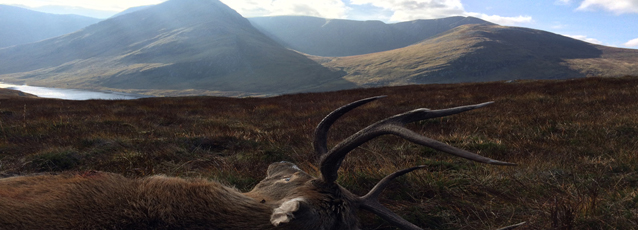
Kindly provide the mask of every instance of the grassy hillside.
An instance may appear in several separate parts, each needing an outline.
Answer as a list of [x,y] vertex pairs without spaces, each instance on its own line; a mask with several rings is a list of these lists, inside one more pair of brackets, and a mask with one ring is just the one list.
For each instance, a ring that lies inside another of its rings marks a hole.
[[18,7],[5,5],[0,5],[0,48],[7,47],[15,45],[31,43],[55,37],[74,32],[92,24],[99,22],[100,19],[93,18],[75,15],[60,15],[38,12]]
[[336,58],[329,60],[322,60],[323,65],[348,72],[344,78],[361,86],[372,86],[441,83],[476,82],[521,79],[567,79],[591,76],[616,76],[633,75],[637,73],[638,50],[603,47],[548,32],[524,28],[489,25],[463,25],[435,37],[404,48],[371,54]]
[[[162,173],[174,176],[212,178],[246,191],[264,176],[268,164],[283,160],[292,161],[311,174],[318,175],[312,155],[311,136],[316,124],[333,109],[355,100],[376,95],[388,95],[388,97],[353,111],[335,124],[329,136],[329,146],[371,123],[388,116],[421,107],[436,109],[495,100],[493,105],[469,112],[410,125],[411,129],[430,137],[495,159],[518,163],[517,167],[502,167],[478,164],[420,147],[395,137],[381,137],[364,145],[350,154],[344,162],[339,183],[357,194],[364,194],[382,177],[396,170],[417,165],[427,165],[427,169],[415,172],[393,183],[383,196],[382,202],[408,220],[427,229],[490,229],[524,221],[530,223],[520,229],[635,229],[638,224],[638,99],[638,77],[619,78],[591,78],[563,81],[531,81],[389,87],[247,99],[207,97],[151,98],[127,101],[69,101],[45,99],[0,99],[0,174],[5,176],[42,172],[98,170],[121,173],[132,178]],[[385,222],[363,211],[363,229],[392,229]]]

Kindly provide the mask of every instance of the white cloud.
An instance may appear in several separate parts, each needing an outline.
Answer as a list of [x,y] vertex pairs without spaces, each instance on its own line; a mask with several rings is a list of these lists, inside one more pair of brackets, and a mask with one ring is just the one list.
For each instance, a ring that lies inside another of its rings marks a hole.
[[638,38],[634,39],[633,39],[623,44],[624,45],[628,47],[638,47]]
[[498,24],[505,25],[516,25],[533,22],[532,17],[526,16],[507,17],[496,15],[490,15],[479,13],[466,12],[460,0],[351,0],[350,3],[354,5],[364,5],[368,4],[377,7],[393,12],[392,16],[388,20],[392,22],[403,21],[407,21],[419,19],[431,19],[455,16],[470,16],[475,17]]
[[569,25],[560,23],[561,22],[553,22],[554,24],[550,26],[553,29],[557,30],[564,29],[568,27],[569,27]]
[[245,17],[267,16],[284,15],[300,15],[313,16],[327,18],[344,18],[349,8],[340,0],[316,0],[310,1],[288,0],[220,0],[225,4],[232,8]]
[[576,10],[594,10],[598,8],[601,8],[608,11],[612,12],[616,14],[633,13],[638,13],[638,0],[584,0]]
[[497,15],[490,15],[479,13],[467,13],[466,12],[467,16],[471,16],[475,17],[494,23],[501,25],[511,25],[509,26],[524,24],[533,22],[533,20],[531,16],[525,16],[509,17],[505,17]]
[[461,16],[465,14],[464,8],[460,0],[351,0],[350,3],[354,5],[370,5],[392,11],[393,13],[389,20],[394,22],[401,21],[407,21],[419,19],[430,19],[454,16]]
[[555,3],[555,4],[560,5],[569,5],[571,2],[571,0],[556,0]]
[[30,7],[38,7],[51,5],[58,6],[66,6],[79,7],[83,8],[100,10],[113,11],[122,11],[131,7],[146,5],[158,4],[166,0],[89,0],[91,1],[83,0],[0,0],[0,4],[15,5],[22,5]]
[[567,35],[563,34],[563,36],[565,36],[576,39],[580,40],[594,44],[602,45],[603,43],[600,41],[596,39],[587,37],[588,36],[582,35]]

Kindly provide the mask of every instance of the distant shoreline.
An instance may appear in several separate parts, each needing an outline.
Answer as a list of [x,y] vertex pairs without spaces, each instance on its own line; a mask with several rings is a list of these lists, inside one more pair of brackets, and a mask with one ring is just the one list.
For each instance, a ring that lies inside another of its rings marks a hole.
[[41,98],[50,98],[70,100],[130,100],[151,97],[146,95],[135,94],[116,92],[92,91],[86,90],[57,88],[45,87],[22,85],[17,85],[0,82],[0,88],[12,89],[35,95]]

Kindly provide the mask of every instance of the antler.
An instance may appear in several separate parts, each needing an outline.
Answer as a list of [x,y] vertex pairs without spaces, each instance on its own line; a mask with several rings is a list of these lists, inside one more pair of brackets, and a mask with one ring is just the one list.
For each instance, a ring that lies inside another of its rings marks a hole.
[[316,155],[320,157],[327,153],[327,134],[331,126],[336,120],[349,111],[362,105],[378,99],[386,97],[387,96],[378,96],[364,99],[350,103],[335,110],[326,116],[318,125],[315,130],[313,143],[315,150]]
[[326,153],[326,135],[330,125],[346,112],[366,103],[373,101],[382,97],[373,97],[351,103],[336,110],[327,116],[318,126],[315,133],[320,135],[315,136],[315,149],[317,153],[321,155],[320,169],[323,181],[327,183],[334,183],[338,177],[337,171],[345,157],[351,150],[376,137],[388,134],[394,134],[414,143],[425,146],[457,156],[482,163],[502,165],[516,165],[516,164],[495,160],[472,153],[420,135],[404,127],[403,125],[417,121],[451,115],[482,107],[491,104],[492,102],[478,104],[438,110],[432,110],[423,108],[396,115],[377,122],[367,127],[352,135],[337,145]]
[[[396,115],[377,122],[357,132],[338,144],[328,152],[327,147],[327,133],[331,125],[344,114],[357,107],[386,96],[379,96],[360,100],[341,107],[331,113],[322,120],[315,130],[314,148],[317,155],[321,156],[320,169],[323,182],[328,183],[334,183],[338,177],[337,172],[347,153],[366,142],[381,135],[394,134],[414,143],[442,151],[457,156],[483,163],[512,166],[516,164],[495,160],[472,153],[420,135],[404,127],[405,124],[427,119],[441,117],[455,114],[482,107],[491,104],[491,102],[438,110],[432,110],[423,108]],[[395,172],[387,176],[376,184],[374,188],[367,194],[358,198],[358,202],[361,207],[378,215],[392,224],[402,229],[419,230],[420,228],[399,216],[379,203],[378,198],[381,193],[393,179],[415,170],[426,167],[424,166],[417,166]],[[523,223],[502,228],[509,229],[517,227]]]

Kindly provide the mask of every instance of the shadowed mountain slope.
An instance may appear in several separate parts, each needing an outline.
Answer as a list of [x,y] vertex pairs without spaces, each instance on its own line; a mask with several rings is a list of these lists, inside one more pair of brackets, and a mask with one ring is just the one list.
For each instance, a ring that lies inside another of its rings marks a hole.
[[323,56],[347,56],[371,53],[396,49],[411,45],[461,25],[470,24],[493,24],[477,18],[469,17],[452,17],[440,19],[424,20],[418,20],[393,24],[386,24],[380,21],[360,21],[337,19],[330,19],[302,16],[277,16],[273,17],[264,17],[248,18],[255,27],[281,44],[295,50],[312,55]]
[[323,65],[348,72],[344,78],[361,86],[374,86],[441,83],[476,82],[522,79],[566,79],[590,76],[619,76],[635,74],[638,69],[635,64],[638,59],[638,50],[622,49],[599,46],[548,32],[524,28],[489,25],[463,25],[435,37],[407,47],[378,53],[330,59],[322,58]]
[[154,94],[166,94],[174,90],[191,90],[197,94],[211,94],[236,91],[252,94],[274,94],[305,91],[348,88],[354,85],[341,79],[340,73],[333,72],[300,54],[286,49],[258,31],[243,17],[217,0],[171,0],[158,5],[106,20],[74,33],[32,44],[0,49],[0,77],[12,82],[57,87],[95,89],[119,89],[131,92],[150,92]]
[[100,19],[93,18],[75,15],[60,15],[44,13],[34,11],[18,7],[5,5],[0,5],[0,48],[10,46],[35,42],[73,32],[100,21]]

